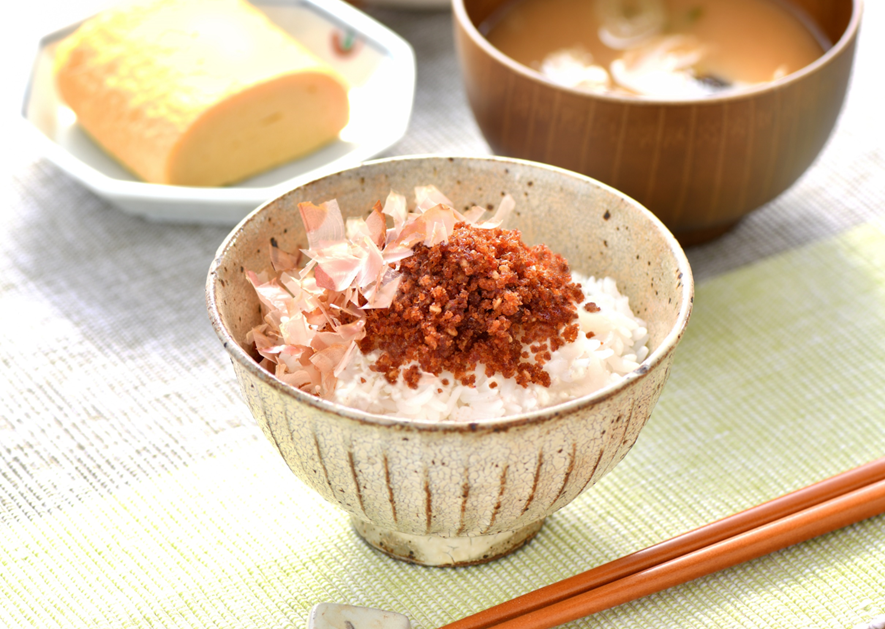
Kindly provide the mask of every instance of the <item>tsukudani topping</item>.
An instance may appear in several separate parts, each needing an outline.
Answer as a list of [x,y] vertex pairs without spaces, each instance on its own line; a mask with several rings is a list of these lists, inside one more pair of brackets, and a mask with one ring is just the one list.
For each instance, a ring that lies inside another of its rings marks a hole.
[[[455,224],[448,239],[430,246],[416,244],[412,256],[402,261],[399,268],[401,279],[399,290],[389,308],[367,312],[366,335],[358,342],[362,351],[382,350],[381,356],[372,368],[395,380],[402,365],[416,363],[423,371],[437,375],[448,370],[463,384],[468,384],[471,372],[479,365],[483,365],[488,375],[499,373],[508,378],[514,377],[521,386],[533,383],[549,386],[551,378],[542,367],[553,350],[577,337],[577,304],[584,300],[580,286],[572,283],[567,262],[543,245],[530,248],[522,242],[518,230],[484,229],[461,222]],[[525,360],[523,348],[530,346],[534,360]],[[412,378],[406,378],[407,383],[418,382]]]

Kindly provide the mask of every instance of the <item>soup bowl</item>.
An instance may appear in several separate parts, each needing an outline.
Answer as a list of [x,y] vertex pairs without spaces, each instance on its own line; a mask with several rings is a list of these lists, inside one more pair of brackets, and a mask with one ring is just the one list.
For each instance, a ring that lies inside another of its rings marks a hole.
[[507,57],[489,43],[480,30],[511,0],[453,0],[456,48],[468,100],[480,130],[494,153],[547,163],[585,174],[623,191],[655,213],[685,246],[717,238],[747,214],[783,193],[808,169],[827,141],[841,110],[852,66],[862,9],[861,0],[785,0],[807,15],[833,45],[815,62],[783,78],[723,95],[691,100],[663,100],[582,91],[554,84],[542,74]]
[[[351,515],[355,530],[373,546],[397,558],[428,565],[460,565],[492,560],[521,546],[540,529],[546,516],[560,509],[614,468],[633,445],[659,397],[691,311],[693,295],[692,273],[681,247],[660,221],[635,201],[590,178],[550,166],[503,158],[411,157],[375,161],[302,185],[256,209],[229,234],[218,250],[207,277],[207,303],[210,320],[233,365],[243,397],[270,443],[300,480]],[[308,247],[297,204],[337,199],[344,216],[365,216],[375,201],[385,199],[391,189],[404,193],[431,182],[459,208],[497,204],[505,191],[518,203],[504,227],[519,229],[528,244],[544,243],[569,260],[573,271],[615,278],[635,313],[648,323],[650,356],[617,384],[571,401],[520,415],[467,423],[410,420],[361,412],[308,394],[282,382],[258,364],[245,339],[250,329],[261,322],[259,302],[244,272],[268,270],[271,241],[287,252]]]

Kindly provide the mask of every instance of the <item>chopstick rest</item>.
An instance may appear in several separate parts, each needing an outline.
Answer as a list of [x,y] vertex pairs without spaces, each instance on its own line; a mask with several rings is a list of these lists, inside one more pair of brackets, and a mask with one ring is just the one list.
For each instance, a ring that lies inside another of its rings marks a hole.
[[310,610],[308,618],[308,629],[411,629],[410,620],[402,614],[365,607],[344,604],[326,603],[321,603],[316,605]]

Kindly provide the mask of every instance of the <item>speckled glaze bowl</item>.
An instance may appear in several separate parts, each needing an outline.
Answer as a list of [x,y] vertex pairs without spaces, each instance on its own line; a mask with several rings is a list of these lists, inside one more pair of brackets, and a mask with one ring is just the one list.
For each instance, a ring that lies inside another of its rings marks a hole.
[[468,100],[481,131],[494,153],[552,164],[591,176],[628,194],[655,213],[685,246],[715,239],[735,225],[741,218],[786,191],[815,160],[831,133],[843,103],[851,71],[862,10],[862,0],[787,0],[807,15],[834,45],[822,57],[799,71],[772,82],[724,96],[700,100],[668,101],[591,93],[558,86],[497,50],[481,35],[480,26],[509,0],[453,0],[456,47]]
[[[301,480],[350,514],[357,532],[373,545],[394,557],[426,565],[459,565],[492,560],[521,546],[539,530],[546,516],[563,507],[615,467],[633,445],[659,397],[692,308],[693,284],[690,267],[678,243],[658,219],[630,198],[587,177],[549,166],[501,158],[413,157],[376,161],[305,184],[257,209],[235,228],[219,248],[207,278],[207,303],[211,322],[231,359],[243,396],[269,441]],[[544,243],[567,258],[576,272],[616,278],[636,314],[648,321],[650,354],[638,369],[614,387],[554,407],[514,417],[464,424],[404,420],[358,412],[301,392],[281,382],[259,366],[244,346],[245,333],[260,321],[258,301],[243,271],[268,269],[271,238],[290,252],[308,246],[296,203],[337,199],[345,217],[364,214],[393,189],[411,197],[414,186],[434,184],[459,207],[495,206],[506,191],[518,204],[505,227],[520,229],[527,244]]]

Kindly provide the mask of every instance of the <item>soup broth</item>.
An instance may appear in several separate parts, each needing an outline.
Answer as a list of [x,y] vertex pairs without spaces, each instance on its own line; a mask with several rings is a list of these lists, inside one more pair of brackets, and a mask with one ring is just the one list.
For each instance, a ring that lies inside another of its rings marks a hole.
[[551,81],[579,89],[665,99],[703,97],[774,80],[794,72],[813,62],[831,45],[790,7],[773,0],[518,0],[481,26],[489,42],[509,57],[544,74]]

